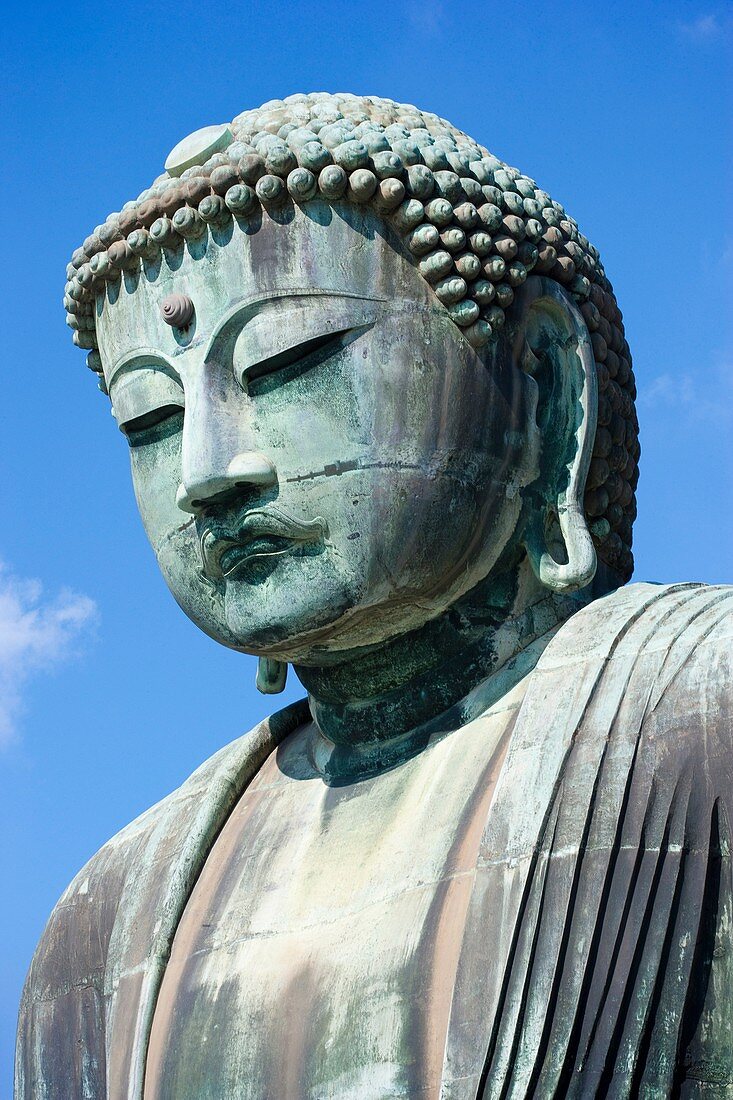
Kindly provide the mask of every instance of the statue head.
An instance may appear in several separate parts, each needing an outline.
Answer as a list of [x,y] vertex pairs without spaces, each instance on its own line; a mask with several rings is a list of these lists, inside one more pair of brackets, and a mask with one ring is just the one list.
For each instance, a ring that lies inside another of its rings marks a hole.
[[588,588],[600,561],[608,588],[629,578],[638,450],[634,382],[621,316],[597,253],[562,207],[530,180],[436,116],[387,100],[321,94],[291,96],[192,135],[174,149],[159,180],[93,232],[71,259],[65,301],[76,344],[85,347],[129,444],[135,491],[146,530],[174,598],[200,627],[222,643],[248,652],[307,664],[416,629],[514,562],[527,561],[538,584],[558,593]]

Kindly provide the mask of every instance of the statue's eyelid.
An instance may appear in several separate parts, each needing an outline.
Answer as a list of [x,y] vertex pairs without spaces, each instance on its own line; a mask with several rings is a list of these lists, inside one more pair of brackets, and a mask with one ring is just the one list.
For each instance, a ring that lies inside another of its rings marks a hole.
[[236,372],[241,386],[246,387],[249,382],[261,377],[300,363],[305,364],[308,359],[318,353],[334,353],[344,347],[353,338],[370,328],[372,323],[363,323],[355,326],[329,330],[318,336],[292,343],[285,349],[273,355],[239,367]]
[[171,363],[154,348],[143,347],[127,353],[117,361],[107,373],[107,381],[108,387],[112,386],[119,376],[126,375],[138,370],[150,370],[159,371],[169,376],[183,386],[180,376]]
[[379,315],[373,303],[342,302],[326,310],[301,305],[285,308],[273,314],[260,314],[241,327],[234,341],[232,350],[234,371],[238,382],[244,386],[252,379],[288,366],[332,345],[336,348],[340,342],[373,326]]
[[246,327],[259,318],[267,307],[280,305],[284,308],[316,308],[318,304],[328,304],[329,308],[336,309],[359,305],[364,308],[376,309],[389,301],[383,297],[375,297],[338,290],[327,290],[312,287],[297,289],[284,289],[279,293],[258,294],[247,300],[238,302],[222,317],[209,337],[203,358],[206,362],[224,339],[232,347]]
[[160,369],[155,365],[138,364],[135,368],[117,374],[110,387],[110,396],[112,404],[112,412],[121,430],[125,430],[126,426],[159,409],[173,410],[178,409],[183,410],[185,406],[184,390],[179,378],[173,371]]

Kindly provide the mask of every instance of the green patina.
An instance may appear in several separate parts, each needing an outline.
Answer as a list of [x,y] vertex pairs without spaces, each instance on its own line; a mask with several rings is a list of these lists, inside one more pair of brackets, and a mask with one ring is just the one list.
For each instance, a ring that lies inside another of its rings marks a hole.
[[65,302],[77,342],[86,348],[129,446],[134,488],[145,528],[170,591],[193,622],[222,645],[260,657],[258,687],[276,694],[290,665],[307,691],[309,708],[285,712],[226,749],[91,862],[62,899],[33,966],[21,1019],[17,1100],[51,1100],[62,1078],[72,1100],[232,1100],[278,1098],[674,1096],[684,1088],[731,1089],[730,717],[730,590],[691,586],[627,587],[638,455],[633,378],[620,315],[597,253],[547,193],[442,120],[391,101],[317,95],[289,97],[187,138],[169,155],[167,174],[94,231],[72,258]]

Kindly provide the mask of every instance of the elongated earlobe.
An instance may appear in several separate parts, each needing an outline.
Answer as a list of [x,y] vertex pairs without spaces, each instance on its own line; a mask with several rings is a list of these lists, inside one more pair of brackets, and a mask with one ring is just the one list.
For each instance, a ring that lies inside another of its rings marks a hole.
[[288,665],[275,659],[261,657],[258,661],[258,667],[256,681],[256,687],[262,694],[278,694],[284,690],[286,682]]
[[595,438],[598,405],[596,368],[588,328],[574,301],[552,280],[533,276],[522,288],[515,303],[514,359],[517,366],[536,380],[538,388],[538,426],[543,438],[540,483],[532,487],[525,532],[525,544],[531,567],[543,585],[560,593],[584,588],[594,577],[597,566],[596,552],[585,517],[583,499]]
[[547,546],[547,538],[539,537],[536,528],[527,540],[526,546],[529,559],[536,576],[547,587],[559,592],[570,592],[586,586],[594,577],[597,566],[596,551],[582,509],[574,501],[558,506],[556,516],[564,547],[565,562],[559,562]]

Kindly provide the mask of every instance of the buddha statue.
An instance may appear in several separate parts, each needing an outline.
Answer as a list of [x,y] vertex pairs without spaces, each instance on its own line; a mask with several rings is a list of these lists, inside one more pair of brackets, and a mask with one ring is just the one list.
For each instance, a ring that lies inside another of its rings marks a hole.
[[158,180],[98,227],[72,256],[66,288],[67,319],[127,439],[141,518],[168,587],[188,617],[218,643],[258,657],[258,687],[276,695],[290,666],[308,694],[206,760],[188,781],[105,845],[72,882],[53,912],[30,969],[20,1014],[15,1100],[321,1100],[733,1096],[731,785],[733,588],[629,583],[639,448],[634,379],[621,316],[598,253],[566,211],[535,183],[437,116],[386,99],[320,94],[289,96],[193,134],[173,149]]

